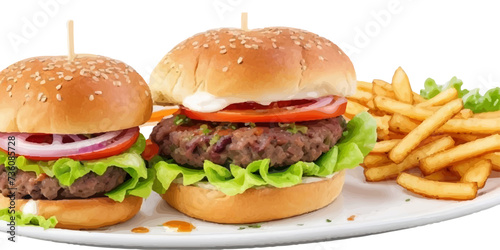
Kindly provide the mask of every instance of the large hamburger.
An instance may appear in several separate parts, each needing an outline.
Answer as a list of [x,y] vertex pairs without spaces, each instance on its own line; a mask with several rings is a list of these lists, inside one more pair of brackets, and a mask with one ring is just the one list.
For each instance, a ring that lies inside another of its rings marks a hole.
[[238,29],[225,29],[211,30],[194,36],[180,43],[165,56],[152,73],[150,82],[154,103],[162,105],[179,105],[179,112],[161,121],[153,130],[150,139],[160,147],[159,156],[155,161],[156,179],[153,189],[162,195],[163,199],[174,208],[192,217],[219,223],[251,223],[285,218],[313,211],[328,205],[340,194],[344,181],[344,169],[357,167],[376,142],[376,123],[367,113],[360,114],[347,123],[343,117],[347,103],[345,97],[353,94],[357,88],[354,68],[348,56],[330,41],[313,33],[297,29],[276,27],[246,31]]
[[146,143],[144,136],[140,134],[138,126],[148,120],[152,111],[152,103],[149,88],[141,76],[125,63],[102,56],[78,55],[71,61],[62,56],[35,57],[17,62],[0,72],[0,195],[0,209],[6,218],[16,215],[19,223],[37,223],[41,226],[75,229],[91,229],[116,224],[130,219],[139,211],[144,197],[148,196],[151,190],[154,172],[148,169],[142,156]]

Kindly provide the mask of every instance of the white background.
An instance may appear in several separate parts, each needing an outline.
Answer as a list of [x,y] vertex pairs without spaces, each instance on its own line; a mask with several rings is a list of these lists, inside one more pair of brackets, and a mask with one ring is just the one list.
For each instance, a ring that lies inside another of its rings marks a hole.
[[[72,18],[75,22],[75,44],[77,53],[99,54],[122,60],[133,66],[146,80],[156,64],[175,44],[196,33],[209,29],[221,27],[238,27],[242,10],[249,12],[249,28],[272,26],[289,26],[305,29],[319,34],[335,42],[349,55],[355,67],[358,79],[370,81],[375,78],[390,80],[395,69],[400,65],[406,71],[415,90],[422,88],[425,78],[432,77],[440,84],[455,76],[461,78],[467,88],[480,87],[484,89],[500,86],[500,5],[492,1],[470,1],[466,3],[455,1],[406,1],[402,0],[358,1],[271,1],[231,0],[167,1],[60,1],[54,0],[16,1],[0,2],[0,69],[26,57],[65,54],[67,50],[66,31],[66,21]],[[466,249],[498,249],[498,227],[500,223],[500,206],[488,210],[453,220],[411,229],[350,239],[288,247],[277,247],[271,249],[426,249],[445,248]],[[0,235],[0,249],[20,249],[36,247],[40,249],[96,249],[23,238],[13,245],[5,240],[6,236]]]

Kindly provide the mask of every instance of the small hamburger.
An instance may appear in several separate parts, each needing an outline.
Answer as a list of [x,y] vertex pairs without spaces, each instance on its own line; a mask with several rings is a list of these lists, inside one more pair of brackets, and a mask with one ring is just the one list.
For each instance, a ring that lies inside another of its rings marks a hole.
[[151,117],[152,103],[149,88],[141,76],[125,63],[102,56],[78,55],[71,61],[62,56],[35,57],[17,62],[0,72],[0,177],[0,214],[9,218],[15,214],[19,223],[27,222],[22,218],[36,218],[26,220],[41,226],[74,229],[92,229],[116,224],[131,219],[139,210],[144,199],[151,193],[154,171],[148,170],[143,156],[147,142],[138,127]]
[[376,122],[367,112],[360,114],[347,123],[343,117],[347,105],[346,97],[353,94],[356,89],[356,79],[353,66],[347,55],[330,41],[313,33],[298,29],[277,27],[251,30],[247,31],[228,28],[208,31],[194,36],[180,43],[165,56],[152,73],[150,82],[154,103],[162,105],[179,105],[179,111],[171,117],[164,118],[152,131],[151,140],[158,145],[160,158],[155,159],[156,180],[153,188],[170,206],[191,217],[218,223],[251,223],[281,219],[313,211],[328,205],[340,194],[344,181],[345,169],[354,168],[360,164],[376,142]]

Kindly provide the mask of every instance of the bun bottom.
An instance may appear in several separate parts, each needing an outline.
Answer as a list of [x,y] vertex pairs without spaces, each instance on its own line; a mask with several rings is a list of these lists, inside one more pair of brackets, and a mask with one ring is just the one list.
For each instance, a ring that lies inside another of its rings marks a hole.
[[[133,196],[127,196],[123,202],[117,202],[112,200],[107,197],[103,197],[84,199],[45,200],[35,200],[37,207],[37,214],[46,218],[53,216],[57,218],[58,222],[55,228],[72,229],[95,229],[124,222],[130,219],[136,215],[140,209],[144,198]],[[26,199],[16,199],[16,210],[22,211],[23,207],[30,200]],[[0,208],[9,207],[10,199],[0,194]]]
[[341,192],[344,183],[345,175],[345,171],[340,171],[339,173],[328,179],[316,182],[299,184],[291,187],[283,188],[254,188],[246,190],[244,193],[232,196],[228,196],[219,191],[215,190],[206,189],[194,186],[185,186],[181,184],[173,183],[162,197],[171,206],[181,212],[189,216],[206,221],[227,224],[242,224],[262,222],[286,218],[310,212],[324,207],[333,202]]

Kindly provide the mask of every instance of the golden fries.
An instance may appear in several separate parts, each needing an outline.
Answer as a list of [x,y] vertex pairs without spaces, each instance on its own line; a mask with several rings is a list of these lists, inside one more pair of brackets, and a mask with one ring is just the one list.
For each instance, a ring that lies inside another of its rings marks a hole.
[[[412,91],[407,74],[399,67],[395,72],[391,83],[377,79],[371,82],[358,82],[358,94],[347,99],[353,103],[347,107],[346,117],[352,117],[357,113],[367,110],[377,121],[377,142],[372,151],[365,159],[363,164],[366,181],[372,182],[388,180],[398,177],[397,183],[410,191],[430,198],[460,200],[472,199],[476,197],[478,188],[483,188],[492,171],[500,171],[500,111],[475,114],[469,109],[465,109],[456,89],[451,87],[428,100]],[[412,173],[419,170],[425,177],[420,177],[404,173],[411,169]]]
[[483,188],[489,175],[491,174],[492,169],[492,165],[490,161],[488,160],[481,160],[473,166],[468,169],[461,178],[460,182],[470,182],[477,183],[478,188]]
[[414,193],[419,194],[425,197],[433,198],[437,199],[460,200],[468,200],[476,198],[478,188],[477,183],[473,182],[458,183],[446,182],[442,182],[430,180],[416,176],[406,173],[401,173],[397,179],[397,183],[404,188]]
[[420,164],[420,168],[424,174],[428,175],[441,169],[449,165],[459,161],[481,155],[486,153],[500,149],[500,135],[496,134],[485,138],[479,139],[474,141],[459,145],[453,148],[421,160]]
[[396,145],[402,140],[400,139],[394,139],[390,140],[380,141],[376,143],[372,151],[370,152],[377,153],[386,153],[390,151]]
[[447,104],[440,109],[430,117],[422,122],[418,127],[413,130],[397,145],[393,148],[389,154],[389,158],[395,162],[395,163],[399,163],[404,160],[405,157],[426,138],[431,135],[433,131],[441,126],[449,119],[454,115],[460,111],[463,106],[462,99],[457,99]]
[[413,92],[407,75],[401,67],[398,67],[398,68],[394,74],[392,81],[393,89],[396,99],[402,102],[413,104]]
[[417,105],[419,107],[420,107],[441,106],[455,99],[457,99],[458,95],[458,91],[454,88],[450,88],[440,93],[434,97],[428,100]]
[[372,100],[374,100],[375,106],[379,109],[391,114],[399,113],[408,117],[422,121],[430,117],[433,113],[432,111],[419,107],[415,107],[412,105],[394,100],[383,96],[377,96]]
[[374,167],[366,169],[364,173],[367,181],[379,181],[388,179],[396,177],[400,173],[404,171],[418,166],[419,160],[452,147],[453,147],[454,143],[453,139],[450,137],[445,137],[421,147],[415,150],[409,155],[399,164],[393,163],[388,164],[378,167]]

